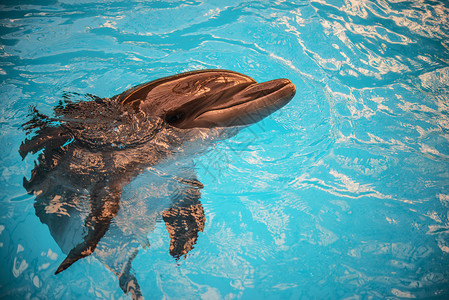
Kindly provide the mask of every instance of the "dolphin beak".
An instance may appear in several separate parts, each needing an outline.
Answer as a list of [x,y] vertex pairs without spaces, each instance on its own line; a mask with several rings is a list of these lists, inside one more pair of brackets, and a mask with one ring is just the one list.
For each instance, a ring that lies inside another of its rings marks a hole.
[[227,99],[222,99],[218,104],[208,108],[193,119],[186,128],[199,127],[224,127],[248,125],[255,123],[261,120],[288,103],[294,96],[296,92],[296,87],[289,79],[277,79],[267,82],[250,84]]

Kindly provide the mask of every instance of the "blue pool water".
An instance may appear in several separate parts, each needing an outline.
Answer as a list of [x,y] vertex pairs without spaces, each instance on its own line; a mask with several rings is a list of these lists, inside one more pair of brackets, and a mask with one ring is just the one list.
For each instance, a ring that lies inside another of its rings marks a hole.
[[[206,218],[205,228],[199,235],[194,249],[177,262],[169,253],[170,240],[163,221],[159,220],[147,236],[151,246],[140,249],[131,266],[146,299],[294,299],[449,298],[449,3],[438,0],[413,0],[195,1],[112,1],[78,0],[42,1],[3,1],[0,7],[0,77],[1,83],[0,136],[0,299],[128,299],[119,287],[117,277],[94,257],[86,257],[56,276],[54,272],[65,256],[34,211],[34,196],[28,195],[22,185],[23,177],[29,178],[37,155],[21,158],[17,150],[26,136],[20,125],[27,120],[30,107],[35,106],[43,113],[50,114],[65,92],[111,97],[137,84],[176,73],[207,68],[231,69],[262,81],[285,77],[297,86],[296,96],[288,105],[265,120],[246,129],[195,159],[195,169],[204,187],[201,198]],[[138,187],[147,184],[142,180],[133,184]]]

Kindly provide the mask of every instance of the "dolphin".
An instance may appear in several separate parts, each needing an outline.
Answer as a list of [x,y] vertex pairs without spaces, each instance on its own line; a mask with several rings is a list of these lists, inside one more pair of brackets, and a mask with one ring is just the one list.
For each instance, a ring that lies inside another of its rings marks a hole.
[[55,274],[62,272],[75,262],[92,254],[118,276],[121,289],[126,293],[131,292],[133,299],[142,299],[140,288],[131,270],[131,263],[139,248],[149,246],[146,236],[153,230],[157,221],[163,218],[170,237],[170,254],[177,259],[186,254],[193,248],[206,220],[200,200],[202,184],[197,179],[194,170],[193,157],[207,150],[214,142],[228,138],[237,133],[240,128],[256,123],[288,103],[295,95],[295,86],[289,79],[280,79],[259,83],[250,77],[236,72],[225,70],[199,70],[166,77],[139,85],[111,98],[101,98],[86,94],[87,101],[72,101],[68,93],[54,109],[54,116],[46,116],[33,107],[30,120],[22,126],[29,136],[21,145],[19,151],[23,159],[30,153],[39,153],[29,180],[25,178],[23,184],[28,193],[35,195],[35,211],[41,222],[47,225],[51,234],[63,252],[67,255],[56,270]]

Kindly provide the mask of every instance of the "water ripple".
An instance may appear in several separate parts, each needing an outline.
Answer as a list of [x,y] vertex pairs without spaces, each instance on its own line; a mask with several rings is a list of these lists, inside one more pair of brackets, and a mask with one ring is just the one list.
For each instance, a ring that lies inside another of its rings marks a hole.
[[[32,158],[21,162],[17,150],[24,136],[18,130],[31,105],[36,105],[45,113],[49,113],[65,91],[109,97],[137,84],[178,72],[204,68],[224,68],[243,72],[260,81],[283,77],[291,79],[297,87],[297,96],[289,105],[264,121],[241,132],[237,137],[217,145],[196,162],[197,175],[204,184],[202,199],[207,221],[193,252],[185,260],[171,261],[168,254],[169,243],[164,224],[136,202],[123,207],[117,225],[127,233],[126,219],[134,215],[144,228],[157,219],[153,234],[141,236],[142,249],[135,261],[134,268],[145,293],[155,298],[251,298],[272,297],[295,298],[413,298],[444,297],[448,295],[449,213],[449,96],[449,6],[442,0],[404,1],[400,0],[206,1],[139,1],[59,0],[42,2],[38,5],[1,4],[0,9],[0,61],[1,99],[0,114],[1,184],[5,187],[0,197],[1,214],[0,243],[7,281],[0,290],[0,297],[13,295],[4,286],[22,296],[64,298],[73,297],[122,298],[124,293],[109,288],[117,285],[97,260],[75,266],[69,275],[53,276],[53,267],[62,254],[34,215],[33,198],[23,194],[22,177],[34,167]],[[129,199],[142,197],[139,193],[162,197],[158,189],[150,189],[140,177],[123,195]]]

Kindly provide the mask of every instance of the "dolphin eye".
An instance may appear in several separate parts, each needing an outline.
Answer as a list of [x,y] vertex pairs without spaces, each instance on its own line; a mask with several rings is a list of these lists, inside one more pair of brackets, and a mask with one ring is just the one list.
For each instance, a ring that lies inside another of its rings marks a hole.
[[168,113],[165,118],[165,121],[170,124],[174,124],[179,122],[183,120],[185,116],[186,115],[182,112],[170,112],[172,113]]

